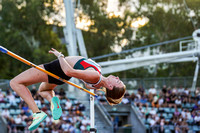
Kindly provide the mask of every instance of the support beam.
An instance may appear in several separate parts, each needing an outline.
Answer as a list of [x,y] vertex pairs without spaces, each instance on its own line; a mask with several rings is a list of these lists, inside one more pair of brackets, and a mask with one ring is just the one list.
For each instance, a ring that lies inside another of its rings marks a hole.
[[199,70],[199,64],[200,66],[199,58],[196,63],[195,73],[194,74],[192,87],[192,91],[195,91],[196,89],[196,84],[198,76]]
[[71,0],[64,0],[65,9],[66,15],[66,27],[64,29],[65,41],[66,39],[67,45],[66,45],[68,52],[69,56],[73,56],[78,55],[76,41],[76,30],[74,20],[74,11],[73,4]]
[[191,51],[177,52],[160,55],[157,55],[145,57],[134,58],[128,59],[117,60],[106,62],[100,62],[98,63],[102,66],[102,70],[103,74],[107,74],[116,72],[123,71],[135,68],[147,66],[151,64],[156,64],[168,62],[169,63],[174,62],[178,62],[182,61],[180,60],[185,61],[183,60],[188,61],[186,60],[190,61],[197,60],[197,57],[194,56],[198,55],[199,51],[195,50]]

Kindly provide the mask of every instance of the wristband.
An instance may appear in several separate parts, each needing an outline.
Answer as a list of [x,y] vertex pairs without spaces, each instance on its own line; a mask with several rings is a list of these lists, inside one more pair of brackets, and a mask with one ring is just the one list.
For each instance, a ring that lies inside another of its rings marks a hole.
[[57,57],[59,58],[60,57],[64,57],[64,55],[60,53]]

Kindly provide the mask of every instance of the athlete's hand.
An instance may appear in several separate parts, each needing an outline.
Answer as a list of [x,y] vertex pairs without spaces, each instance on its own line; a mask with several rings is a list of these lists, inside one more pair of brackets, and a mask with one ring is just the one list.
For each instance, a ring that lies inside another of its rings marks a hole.
[[61,53],[62,55],[62,53],[57,51],[57,50],[53,48],[52,47],[50,51],[49,49],[49,53],[53,54],[58,57]]

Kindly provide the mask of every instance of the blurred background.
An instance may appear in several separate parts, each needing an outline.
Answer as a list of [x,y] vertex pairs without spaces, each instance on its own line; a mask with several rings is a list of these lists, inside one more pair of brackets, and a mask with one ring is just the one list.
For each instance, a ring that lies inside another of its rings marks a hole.
[[[102,92],[95,91],[99,96],[95,101],[95,127],[98,133],[194,133],[200,132],[200,90],[199,69],[200,35],[200,0],[92,0],[0,0],[0,45],[28,60],[39,65],[54,60],[55,56],[47,53],[52,47],[60,51],[66,56],[80,55],[94,60],[102,66],[103,75],[107,76],[112,74],[120,77],[126,85],[127,90],[121,104],[114,106],[108,105]],[[60,97],[63,110],[63,114],[60,120],[54,121],[51,115],[49,103],[38,95],[37,91],[39,84],[28,86],[39,108],[48,114],[48,118],[41,124],[39,128],[31,132],[56,133],[86,133],[90,132],[90,98],[88,94],[66,84],[55,88],[56,95]],[[30,124],[32,120],[32,112],[24,102],[9,86],[9,80],[30,67],[6,55],[0,53],[0,122],[1,132],[29,132],[27,128]],[[78,79],[72,79],[71,81],[83,87],[83,85]]]

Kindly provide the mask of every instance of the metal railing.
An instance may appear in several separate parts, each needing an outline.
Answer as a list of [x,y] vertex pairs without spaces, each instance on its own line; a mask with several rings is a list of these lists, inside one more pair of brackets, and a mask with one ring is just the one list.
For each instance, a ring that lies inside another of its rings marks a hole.
[[[157,89],[162,89],[163,85],[166,85],[168,87],[173,87],[171,88],[175,87],[180,88],[178,87],[191,88],[192,86],[193,78],[192,76],[190,77],[168,77],[152,78],[132,78],[122,79],[122,80],[125,84],[128,90],[132,90],[137,89],[141,87],[145,88],[143,89],[148,89],[153,86]],[[195,85],[200,87],[200,79],[197,80],[197,85]]]

